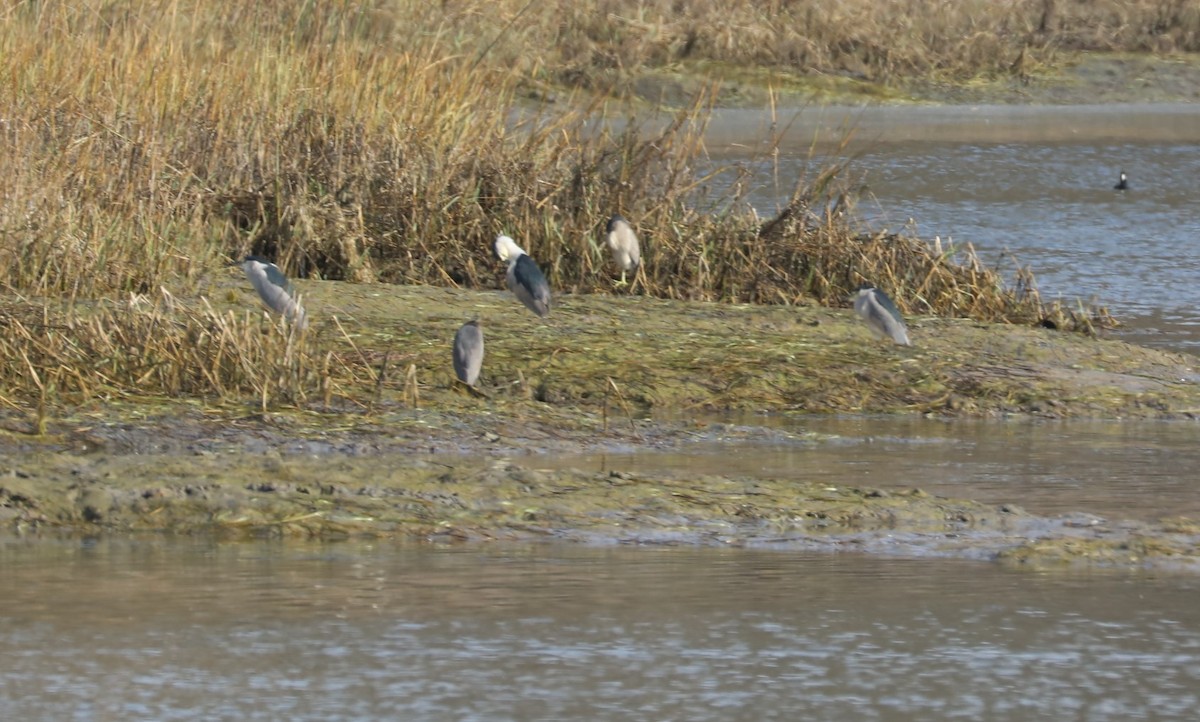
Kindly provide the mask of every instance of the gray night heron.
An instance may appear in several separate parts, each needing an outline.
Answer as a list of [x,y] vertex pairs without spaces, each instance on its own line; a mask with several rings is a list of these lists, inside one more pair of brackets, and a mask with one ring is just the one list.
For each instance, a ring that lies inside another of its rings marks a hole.
[[874,334],[885,339],[891,339],[895,344],[907,346],[911,345],[908,337],[905,323],[898,309],[886,293],[870,284],[864,284],[859,287],[854,299],[854,309],[859,316],[864,319]]
[[301,329],[307,325],[305,312],[290,282],[278,267],[267,259],[257,256],[248,256],[241,264],[243,271],[254,287],[266,307],[272,311],[281,315]]
[[484,343],[483,334],[476,320],[472,320],[460,327],[455,336],[453,346],[453,365],[457,378],[468,386],[474,387],[478,379],[481,370],[484,353]]
[[1119,174],[1119,181],[1114,187],[1115,190],[1124,191],[1128,189],[1128,185],[1126,173],[1122,170]]
[[508,287],[523,304],[540,317],[544,317],[550,312],[551,298],[548,282],[538,266],[512,238],[502,234],[497,237],[494,244],[495,256],[508,264],[506,278]]
[[640,246],[639,241],[633,229],[626,219],[618,214],[614,214],[608,222],[606,229],[606,244],[611,252],[615,263],[621,271],[621,279],[618,285],[626,285],[626,273],[635,272],[640,263]]

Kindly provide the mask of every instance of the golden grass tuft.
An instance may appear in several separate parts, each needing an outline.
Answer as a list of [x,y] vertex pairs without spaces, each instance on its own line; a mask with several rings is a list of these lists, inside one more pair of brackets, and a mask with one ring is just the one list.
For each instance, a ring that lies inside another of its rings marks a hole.
[[186,307],[164,291],[154,300],[138,294],[123,302],[105,303],[91,311],[75,305],[62,310],[30,304],[0,306],[0,357],[12,360],[2,380],[6,392],[19,399],[48,397],[79,403],[87,400],[147,396],[259,399],[264,407],[281,403],[298,404],[317,392],[329,370],[308,334],[258,312],[217,312],[202,300],[198,308]]

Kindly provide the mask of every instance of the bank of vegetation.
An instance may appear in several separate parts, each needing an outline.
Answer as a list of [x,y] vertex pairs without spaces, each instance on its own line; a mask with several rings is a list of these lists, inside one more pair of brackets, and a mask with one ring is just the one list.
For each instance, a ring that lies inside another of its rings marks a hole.
[[138,0],[106,3],[14,2],[1,11],[0,52],[8,72],[0,87],[0,350],[5,362],[0,396],[11,409],[103,397],[114,390],[204,396],[249,393],[299,399],[302,385],[372,384],[378,371],[344,333],[299,340],[277,327],[265,343],[257,316],[216,311],[197,295],[202,279],[249,252],[269,256],[295,277],[488,289],[503,283],[489,243],[499,231],[518,237],[562,292],[589,293],[612,288],[596,241],[608,215],[618,210],[635,221],[645,246],[645,271],[637,292],[666,299],[843,305],[851,289],[867,278],[890,290],[905,311],[1089,331],[1105,319],[1091,310],[1043,304],[1027,270],[1009,283],[965,249],[943,252],[907,235],[861,233],[845,212],[854,187],[843,163],[812,169],[774,217],[760,218],[745,204],[744,189],[755,181],[737,166],[704,171],[702,137],[710,99],[700,95],[653,129],[595,129],[644,69],[686,62],[778,67],[802,74],[844,74],[886,83],[922,76],[964,78],[1009,70],[1019,57],[1045,64],[1066,49],[1195,51],[1200,20],[1194,3],[1162,2],[769,3],[555,2],[227,3]]

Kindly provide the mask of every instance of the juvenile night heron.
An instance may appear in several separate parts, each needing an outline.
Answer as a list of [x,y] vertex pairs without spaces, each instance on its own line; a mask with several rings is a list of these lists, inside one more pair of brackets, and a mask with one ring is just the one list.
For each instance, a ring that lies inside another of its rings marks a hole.
[[1124,191],[1128,189],[1128,185],[1126,173],[1122,170],[1119,174],[1119,181],[1114,187],[1115,190]]
[[254,287],[266,307],[272,311],[281,315],[301,329],[307,325],[305,312],[290,282],[278,267],[267,259],[257,256],[248,256],[241,264],[243,271]]
[[551,298],[548,282],[538,266],[512,238],[502,234],[497,237],[494,244],[495,256],[508,264],[506,278],[508,287],[523,304],[540,317],[544,317],[550,312]]
[[472,320],[460,327],[455,336],[453,346],[453,365],[457,378],[468,386],[475,387],[481,370],[484,353],[484,342],[483,335],[477,320]]
[[911,345],[909,340],[905,323],[898,309],[886,293],[870,284],[862,284],[854,298],[854,309],[859,316],[864,319],[875,335],[885,339],[891,339],[895,344],[907,346]]
[[626,285],[626,273],[635,272],[640,263],[640,246],[639,241],[633,229],[624,217],[615,213],[608,222],[606,229],[606,244],[611,252],[615,263],[621,271],[621,279],[618,285]]

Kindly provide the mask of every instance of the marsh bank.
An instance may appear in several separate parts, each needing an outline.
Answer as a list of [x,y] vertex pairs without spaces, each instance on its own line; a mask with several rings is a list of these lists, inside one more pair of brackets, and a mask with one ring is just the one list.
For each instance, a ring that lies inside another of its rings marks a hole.
[[[1191,419],[1200,407],[1192,357],[1045,329],[999,326],[965,320],[913,318],[911,350],[876,342],[849,309],[690,303],[631,297],[563,295],[547,322],[514,312],[506,293],[304,281],[301,286],[310,309],[325,309],[310,331],[336,347],[352,339],[358,353],[400,369],[360,396],[261,409],[249,400],[116,399],[48,415],[45,436],[37,436],[28,418],[9,414],[0,443],[6,458],[0,491],[7,526],[22,531],[215,533],[219,535],[396,536],[438,540],[561,539],[603,543],[699,544],[839,547],[1094,564],[1193,565],[1200,529],[1186,519],[1137,524],[1037,517],[1012,506],[936,498],[917,489],[904,492],[761,479],[557,471],[538,468],[537,455],[631,446],[684,449],[698,438],[763,440],[792,432],[700,420],[711,412],[889,413],[1026,418]],[[479,318],[488,342],[482,382],[487,398],[469,396],[452,381],[449,340],[467,316]],[[254,303],[233,272],[213,279],[210,298],[235,307]],[[673,422],[649,418],[663,408],[683,411]]]
[[[1191,419],[1200,409],[1194,358],[1048,330],[925,316],[911,319],[915,349],[876,344],[848,310],[809,305],[757,306],[681,302],[639,297],[562,294],[548,323],[512,313],[514,302],[503,293],[425,287],[302,282],[307,305],[320,317],[312,332],[337,353],[373,370],[359,386],[295,404],[238,397],[179,400],[117,390],[105,400],[43,411],[44,435],[28,411],[6,411],[1,439],[0,508],[10,527],[27,534],[62,528],[77,533],[161,531],[228,535],[405,536],[432,539],[566,538],[602,543],[847,544],[868,548],[1110,564],[1193,564],[1197,527],[1186,519],[1157,524],[1089,523],[1038,518],[1017,508],[932,498],[918,490],[904,493],[748,479],[611,475],[538,469],[536,455],[633,445],[682,449],[698,435],[769,436],[780,431],[648,420],[654,410],[669,409],[679,416],[726,412],[927,414],[953,417]],[[460,323],[479,316],[487,338],[483,399],[465,394],[450,382],[449,340]],[[200,293],[219,308],[252,309],[257,303],[240,277],[226,273],[200,284]],[[462,464],[414,458],[430,452],[460,454]]]

